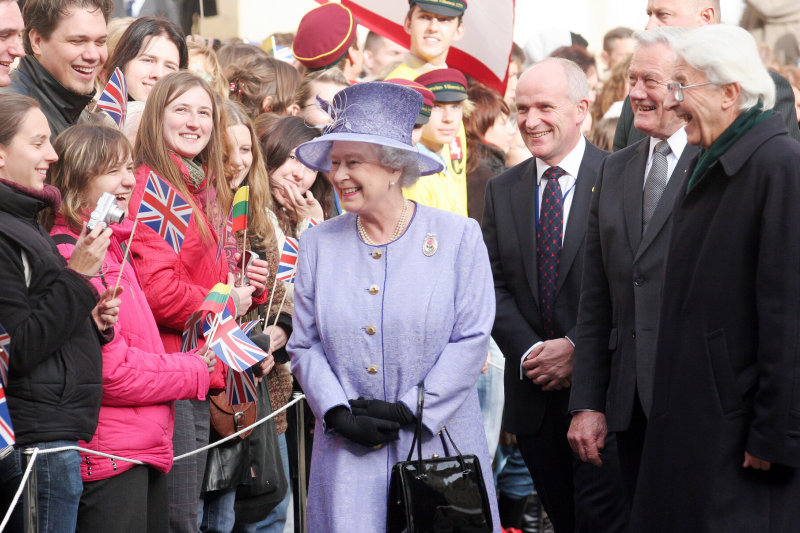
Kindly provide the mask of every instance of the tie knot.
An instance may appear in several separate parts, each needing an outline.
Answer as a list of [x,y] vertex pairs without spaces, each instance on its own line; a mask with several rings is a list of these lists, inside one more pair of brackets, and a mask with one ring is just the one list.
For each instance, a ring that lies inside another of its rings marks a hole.
[[548,168],[544,173],[542,178],[549,180],[557,180],[566,174],[566,173],[563,169],[557,166],[553,166]]
[[670,153],[671,149],[666,139],[658,142],[655,146],[654,151],[662,155],[666,155]]

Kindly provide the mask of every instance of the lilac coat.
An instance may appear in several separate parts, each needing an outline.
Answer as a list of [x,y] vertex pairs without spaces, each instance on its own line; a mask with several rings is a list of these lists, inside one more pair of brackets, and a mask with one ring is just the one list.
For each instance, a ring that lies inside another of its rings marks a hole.
[[[311,467],[307,516],[309,531],[375,533],[385,529],[387,495],[391,467],[408,456],[414,425],[401,429],[399,440],[374,451],[324,429],[323,418],[327,410],[359,397],[403,402],[416,414],[417,383],[425,380],[425,396],[423,456],[443,453],[436,433],[445,424],[462,453],[478,455],[492,503],[495,531],[500,531],[491,472],[475,383],[486,358],[495,309],[493,285],[487,252],[476,221],[419,204],[407,230],[396,242],[382,246],[368,246],[358,237],[355,214],[345,214],[306,231],[301,239],[295,293],[294,332],[288,344],[293,369],[317,418]],[[430,257],[423,255],[423,242],[429,232],[438,240],[438,250]]]

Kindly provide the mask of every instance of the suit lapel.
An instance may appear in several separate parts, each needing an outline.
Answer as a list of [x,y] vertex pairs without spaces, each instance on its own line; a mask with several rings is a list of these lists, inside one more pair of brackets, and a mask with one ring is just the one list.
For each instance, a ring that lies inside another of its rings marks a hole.
[[638,260],[642,253],[651,245],[666,223],[672,213],[675,201],[682,184],[685,180],[689,162],[698,153],[698,147],[687,144],[684,149],[680,158],[670,177],[667,187],[663,191],[662,196],[644,234],[638,249],[636,249],[634,261]]
[[640,141],[633,157],[629,160],[624,170],[623,202],[627,233],[631,250],[634,255],[639,248],[642,236],[643,183],[649,149],[649,137],[644,140]]
[[585,152],[578,174],[574,192],[574,196],[569,213],[566,232],[560,255],[558,271],[558,280],[556,289],[557,293],[562,286],[584,240],[592,191],[595,184],[598,169],[603,156],[603,152],[587,142]]
[[536,159],[532,157],[521,171],[511,192],[512,196],[511,201],[513,218],[519,240],[522,258],[529,284],[534,297],[534,301],[538,302],[538,276],[536,256],[536,234],[535,230],[536,218],[536,205],[535,201],[536,187]]

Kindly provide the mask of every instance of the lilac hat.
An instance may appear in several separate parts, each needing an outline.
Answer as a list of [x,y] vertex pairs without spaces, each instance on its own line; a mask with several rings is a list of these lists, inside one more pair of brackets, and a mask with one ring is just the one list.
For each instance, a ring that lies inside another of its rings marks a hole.
[[295,153],[297,158],[306,166],[315,170],[326,172],[330,170],[329,154],[333,141],[355,141],[397,148],[416,154],[421,176],[443,171],[443,166],[439,161],[416,150],[412,144],[411,134],[424,100],[421,94],[413,89],[397,84],[382,82],[366,82],[350,86],[335,94],[331,103],[318,98],[321,107],[331,116],[332,122],[324,127],[321,136],[297,146]]

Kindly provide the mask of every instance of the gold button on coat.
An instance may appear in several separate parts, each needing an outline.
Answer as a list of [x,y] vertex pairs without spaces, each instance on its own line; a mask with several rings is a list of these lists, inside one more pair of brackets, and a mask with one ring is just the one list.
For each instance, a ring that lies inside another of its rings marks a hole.
[[380,259],[382,256],[383,255],[381,251],[377,250],[374,250],[372,253],[372,257],[375,259]]
[[370,335],[374,335],[375,334],[377,330],[375,326],[371,325],[370,325],[366,327],[366,333]]
[[367,369],[367,372],[372,375],[377,374],[378,370],[377,366],[373,364],[374,365],[370,365]]
[[372,295],[374,295],[378,294],[379,290],[379,286],[372,284],[369,289],[369,293]]

